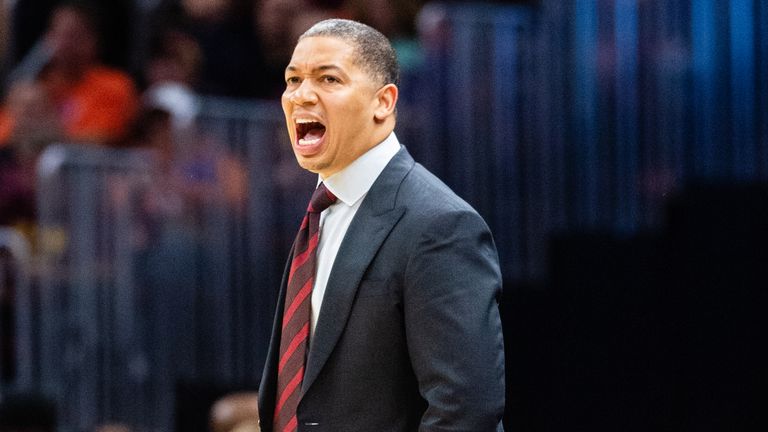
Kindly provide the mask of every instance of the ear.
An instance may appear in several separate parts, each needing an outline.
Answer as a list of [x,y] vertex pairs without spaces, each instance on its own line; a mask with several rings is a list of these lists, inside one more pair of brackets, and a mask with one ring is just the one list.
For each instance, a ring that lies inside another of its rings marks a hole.
[[396,85],[392,84],[388,84],[377,91],[376,98],[376,108],[374,112],[374,117],[377,122],[382,122],[393,115],[398,97],[399,91]]

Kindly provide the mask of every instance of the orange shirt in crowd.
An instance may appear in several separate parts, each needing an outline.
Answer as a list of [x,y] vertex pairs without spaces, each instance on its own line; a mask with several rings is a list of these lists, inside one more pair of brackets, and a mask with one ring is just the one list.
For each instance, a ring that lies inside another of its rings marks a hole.
[[137,91],[131,78],[123,72],[102,66],[96,66],[89,69],[80,80],[73,84],[57,82],[55,76],[46,79],[46,84],[63,130],[67,138],[76,141],[91,141],[109,143],[124,138],[130,127],[139,105]]
[[[111,144],[125,138],[139,106],[139,97],[135,86],[130,76],[118,70],[102,66],[95,66],[87,70],[80,79],[73,83],[60,78],[54,73],[43,77],[40,82],[46,89],[50,100],[55,109],[57,118],[65,139],[77,142],[91,142]],[[7,142],[13,132],[16,121],[11,113],[6,109],[0,111],[0,146]]]

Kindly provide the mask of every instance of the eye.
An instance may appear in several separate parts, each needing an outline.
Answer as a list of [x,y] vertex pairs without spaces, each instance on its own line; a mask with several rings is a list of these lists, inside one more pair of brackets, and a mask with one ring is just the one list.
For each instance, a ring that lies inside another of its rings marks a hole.
[[337,77],[330,75],[324,75],[320,78],[322,82],[328,84],[336,84],[341,82]]
[[286,78],[286,84],[289,85],[293,85],[298,84],[300,83],[300,79],[296,76],[291,76]]

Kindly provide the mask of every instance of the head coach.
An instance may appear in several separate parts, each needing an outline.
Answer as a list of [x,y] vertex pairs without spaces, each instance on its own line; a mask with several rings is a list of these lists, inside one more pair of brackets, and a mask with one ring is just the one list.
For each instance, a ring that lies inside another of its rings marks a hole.
[[500,431],[504,404],[504,358],[502,333],[497,302],[501,291],[501,279],[496,250],[488,227],[473,209],[411,157],[395,136],[398,66],[394,50],[385,36],[369,26],[349,20],[332,19],[317,23],[300,37],[285,72],[286,87],[281,100],[294,153],[300,166],[320,176],[301,225],[281,284],[270,346],[260,389],[261,428],[264,432],[311,431],[344,432],[427,431]]

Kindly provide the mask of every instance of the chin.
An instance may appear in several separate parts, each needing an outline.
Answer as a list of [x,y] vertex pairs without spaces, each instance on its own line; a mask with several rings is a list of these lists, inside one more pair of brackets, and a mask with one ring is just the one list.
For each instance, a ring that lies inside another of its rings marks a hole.
[[310,160],[301,157],[297,157],[297,161],[300,167],[306,170],[316,174],[323,168],[321,165],[314,161]]

